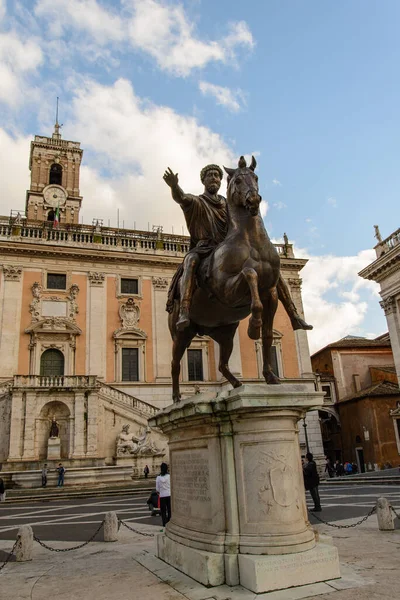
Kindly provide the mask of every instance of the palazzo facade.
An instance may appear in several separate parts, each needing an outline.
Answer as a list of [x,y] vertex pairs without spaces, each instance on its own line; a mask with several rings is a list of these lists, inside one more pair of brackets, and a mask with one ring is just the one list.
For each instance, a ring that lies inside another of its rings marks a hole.
[[[0,460],[4,469],[36,468],[46,457],[46,446],[51,419],[55,416],[60,426],[61,458],[81,466],[114,464],[116,438],[125,422],[139,435],[147,428],[147,419],[159,409],[171,403],[171,343],[165,309],[168,287],[175,271],[189,248],[189,238],[178,235],[103,227],[100,222],[93,225],[78,224],[81,202],[79,175],[83,152],[79,143],[62,139],[57,124],[52,137],[36,136],[32,142],[29,161],[31,180],[27,193],[25,215],[0,216]],[[274,357],[277,374],[288,382],[307,382],[315,389],[306,331],[293,331],[283,307],[279,305],[274,324]],[[195,339],[182,360],[181,391],[185,397],[199,391],[217,391],[229,385],[218,371],[218,346],[206,336]],[[249,340],[246,320],[239,327],[230,364],[234,373],[243,381],[254,382],[262,379],[261,342]],[[275,245],[281,257],[281,268],[299,313],[303,315],[300,272],[307,261],[295,257],[291,243]],[[315,411],[307,416],[309,446],[317,456],[323,453],[318,417]]]

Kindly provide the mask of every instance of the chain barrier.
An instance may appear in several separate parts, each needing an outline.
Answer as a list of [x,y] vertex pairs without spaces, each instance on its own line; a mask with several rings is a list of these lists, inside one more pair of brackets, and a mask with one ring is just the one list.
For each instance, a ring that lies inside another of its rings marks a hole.
[[396,511],[392,505],[390,505],[390,507],[392,511],[399,520],[400,520],[400,516]]
[[120,519],[118,519],[119,523],[124,526],[131,531],[135,533],[139,534],[143,536],[149,537],[153,537],[156,535],[153,533],[149,533],[138,530],[130,526],[125,522]]
[[91,537],[86,541],[81,544],[68,548],[53,548],[42,541],[35,535],[33,535],[33,539],[37,542],[43,547],[48,550],[56,552],[67,552],[69,551],[78,549],[83,547],[93,541],[93,540],[100,531],[102,528],[104,524],[104,519],[97,529]]
[[335,523],[330,523],[317,516],[315,513],[311,512],[312,516],[316,518],[317,520],[326,525],[339,529],[344,529],[356,527],[366,521],[376,510],[376,506],[375,506],[369,511],[370,512],[357,522],[352,524],[341,525],[333,524]]
[[13,555],[16,547],[19,541],[19,539],[17,538],[7,558],[6,559],[0,567],[0,571],[5,567]]

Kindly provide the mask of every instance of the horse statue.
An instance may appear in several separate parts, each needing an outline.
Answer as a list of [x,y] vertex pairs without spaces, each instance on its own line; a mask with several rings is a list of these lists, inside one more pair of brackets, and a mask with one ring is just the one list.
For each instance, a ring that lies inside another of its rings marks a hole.
[[172,365],[173,402],[177,402],[181,399],[179,387],[180,363],[184,353],[196,335],[207,335],[217,342],[220,348],[219,370],[235,389],[243,384],[229,370],[229,361],[233,348],[234,336],[240,321],[249,315],[248,336],[254,340],[262,338],[263,364],[263,375],[267,384],[280,384],[279,379],[273,371],[271,365],[271,349],[273,338],[273,321],[278,303],[277,284],[280,272],[280,261],[278,253],[268,236],[259,210],[261,199],[258,186],[258,178],[255,173],[256,161],[253,156],[248,168],[245,159],[241,156],[236,169],[224,168],[228,176],[227,199],[228,225],[227,235],[210,256],[202,260],[197,271],[197,286],[194,292],[190,308],[190,325],[179,331],[176,325],[179,317],[179,299],[175,300],[173,309],[169,316],[169,328],[173,342]]

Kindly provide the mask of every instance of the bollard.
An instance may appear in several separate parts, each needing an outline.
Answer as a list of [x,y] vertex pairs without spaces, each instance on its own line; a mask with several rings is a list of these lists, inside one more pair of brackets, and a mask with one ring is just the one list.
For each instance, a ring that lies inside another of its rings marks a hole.
[[17,544],[15,549],[16,561],[19,562],[29,561],[32,560],[33,542],[33,531],[30,525],[24,525],[19,528],[17,535]]
[[392,513],[388,500],[383,497],[379,497],[376,504],[376,509],[378,521],[379,530],[384,531],[389,531],[394,530],[394,525]]
[[115,512],[110,511],[106,513],[104,521],[103,529],[104,541],[107,542],[113,542],[117,541],[118,537],[118,520],[117,516]]

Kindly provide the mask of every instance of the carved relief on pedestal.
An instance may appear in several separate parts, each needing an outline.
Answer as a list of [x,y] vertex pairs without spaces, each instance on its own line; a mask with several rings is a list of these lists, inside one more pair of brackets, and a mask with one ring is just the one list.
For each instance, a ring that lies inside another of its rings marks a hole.
[[144,432],[140,429],[136,435],[129,432],[130,424],[122,425],[122,431],[118,434],[116,442],[117,442],[117,447],[116,452],[117,456],[151,456],[164,455],[166,451],[157,447],[155,442],[152,438],[152,432],[150,428],[147,428]]
[[161,277],[153,277],[152,280],[153,285],[154,289],[163,290],[168,288],[169,282],[167,278]]
[[396,301],[394,296],[389,296],[381,301],[380,300],[380,305],[384,311],[386,316],[387,315],[388,315],[396,312],[397,310]]
[[101,272],[89,272],[88,275],[90,285],[93,286],[103,287],[105,279],[105,274]]
[[22,267],[13,265],[3,265],[4,279],[7,281],[20,281],[22,273]]

